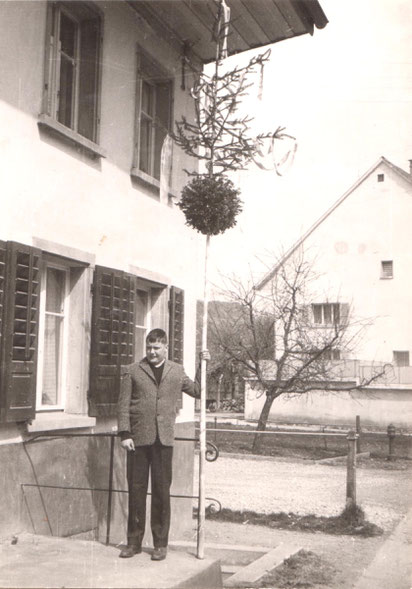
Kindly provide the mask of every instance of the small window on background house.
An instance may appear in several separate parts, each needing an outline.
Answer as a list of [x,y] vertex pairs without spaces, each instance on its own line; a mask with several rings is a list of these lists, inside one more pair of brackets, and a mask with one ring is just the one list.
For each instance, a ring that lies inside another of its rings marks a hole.
[[393,278],[393,261],[382,261],[381,264],[381,278],[384,279],[388,279]]
[[377,177],[377,181],[380,182],[384,182],[384,174],[380,173],[382,174],[378,174]]
[[339,349],[331,349],[327,350],[324,350],[321,355],[322,359],[328,361],[335,361],[340,360],[341,356],[340,351]]
[[402,367],[409,366],[410,362],[409,351],[393,351],[393,362],[395,366]]
[[324,303],[322,304],[312,304],[313,316],[313,320],[315,324],[324,325],[337,325],[341,323],[340,303]]
[[142,54],[139,54],[140,64],[138,76],[137,95],[137,111],[136,152],[135,159],[138,170],[160,181],[161,152],[164,140],[171,128],[172,112],[172,83],[170,78],[164,74]]
[[49,4],[48,20],[49,40],[47,65],[47,78],[45,83],[46,97],[45,111],[51,117],[66,127],[95,142],[97,141],[98,110],[98,92],[100,36],[101,25],[99,16],[87,2],[73,1],[69,2],[58,2]]
[[43,265],[41,280],[38,366],[37,379],[37,410],[46,409],[64,409],[65,401],[67,353],[67,341],[69,322],[69,268],[48,265]]

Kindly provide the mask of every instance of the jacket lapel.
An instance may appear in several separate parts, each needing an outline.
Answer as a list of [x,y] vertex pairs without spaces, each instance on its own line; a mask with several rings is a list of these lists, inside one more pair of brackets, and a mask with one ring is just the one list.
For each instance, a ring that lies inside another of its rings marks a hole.
[[146,358],[144,358],[139,364],[139,365],[142,369],[152,380],[156,385],[157,386],[156,380],[154,376],[153,372]]
[[173,365],[170,361],[166,360],[165,361],[165,365],[163,371],[161,380],[160,384],[162,384],[165,378],[170,371],[172,369]]

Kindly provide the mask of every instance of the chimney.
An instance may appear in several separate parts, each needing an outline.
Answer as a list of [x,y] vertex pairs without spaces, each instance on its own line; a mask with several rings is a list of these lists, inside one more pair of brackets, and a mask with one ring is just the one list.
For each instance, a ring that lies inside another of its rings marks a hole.
[[412,174],[412,159],[409,159],[409,172],[411,176]]

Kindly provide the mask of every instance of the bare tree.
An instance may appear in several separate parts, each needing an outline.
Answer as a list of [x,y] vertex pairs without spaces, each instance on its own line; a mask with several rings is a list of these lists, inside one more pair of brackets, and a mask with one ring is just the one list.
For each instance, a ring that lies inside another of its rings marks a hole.
[[385,366],[376,366],[369,377],[358,379],[355,383],[353,376],[349,378],[346,361],[335,362],[341,355],[347,358],[354,353],[370,321],[353,319],[350,313],[349,305],[335,302],[330,303],[328,324],[319,328],[313,320],[312,300],[317,277],[312,264],[305,260],[302,253],[297,253],[279,265],[276,274],[265,291],[259,292],[253,283],[247,285],[235,278],[229,280],[224,291],[225,298],[233,303],[229,313],[226,304],[222,313],[217,305],[211,317],[210,337],[219,351],[221,363],[235,361],[244,377],[248,378],[258,394],[265,395],[265,401],[258,422],[253,450],[258,450],[260,442],[259,432],[265,431],[273,401],[283,394],[294,395],[306,394],[312,391],[346,391],[362,389],[385,374]]

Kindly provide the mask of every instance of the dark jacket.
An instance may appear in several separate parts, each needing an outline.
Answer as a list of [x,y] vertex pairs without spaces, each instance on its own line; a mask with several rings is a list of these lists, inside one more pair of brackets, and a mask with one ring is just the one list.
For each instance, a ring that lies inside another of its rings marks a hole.
[[127,436],[133,439],[135,446],[150,445],[155,442],[157,431],[161,444],[168,446],[172,446],[174,442],[174,429],[176,413],[182,406],[182,391],[193,397],[199,396],[199,387],[185,374],[183,366],[166,359],[161,380],[158,386],[149,363],[145,357],[141,362],[122,367],[119,399],[118,404],[118,430],[124,440]]

